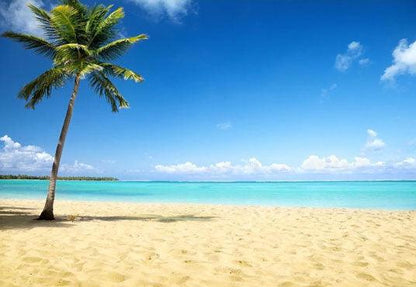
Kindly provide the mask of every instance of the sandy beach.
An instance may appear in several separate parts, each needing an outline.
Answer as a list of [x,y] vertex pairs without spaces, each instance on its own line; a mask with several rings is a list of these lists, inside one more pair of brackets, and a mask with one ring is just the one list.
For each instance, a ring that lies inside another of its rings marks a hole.
[[43,207],[43,201],[25,200],[0,200],[0,286],[268,286],[416,286],[416,211],[397,211],[338,209],[286,208],[184,204],[149,204],[94,202],[57,201],[55,208],[57,220],[53,222],[32,221]]

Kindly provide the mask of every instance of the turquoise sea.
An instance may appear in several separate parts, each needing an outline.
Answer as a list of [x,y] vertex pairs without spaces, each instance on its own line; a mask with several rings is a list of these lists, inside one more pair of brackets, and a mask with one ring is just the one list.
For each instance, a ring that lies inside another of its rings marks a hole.
[[[196,203],[283,206],[364,208],[398,210],[416,210],[416,181],[379,181],[307,182],[150,182],[128,181],[109,182],[99,181],[58,181],[56,198],[68,200],[111,201],[142,202],[171,202]],[[48,181],[34,180],[0,180],[0,199],[45,199]]]

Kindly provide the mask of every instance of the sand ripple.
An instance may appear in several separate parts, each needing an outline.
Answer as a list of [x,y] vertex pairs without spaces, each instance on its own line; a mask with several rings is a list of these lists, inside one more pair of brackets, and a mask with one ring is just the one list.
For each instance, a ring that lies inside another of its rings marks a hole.
[[140,204],[73,202],[57,202],[58,221],[52,222],[41,222],[32,220],[42,206],[42,202],[25,200],[1,200],[0,205],[0,286],[223,286],[279,286],[283,287],[302,286],[416,286],[416,211],[397,212],[368,210],[247,207],[175,204]]

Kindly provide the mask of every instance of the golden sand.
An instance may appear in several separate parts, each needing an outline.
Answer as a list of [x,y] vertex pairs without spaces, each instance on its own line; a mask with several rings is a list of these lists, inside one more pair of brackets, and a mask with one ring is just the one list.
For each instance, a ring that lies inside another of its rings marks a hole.
[[56,201],[55,210],[58,220],[49,223],[31,220],[41,211],[43,202],[26,200],[0,200],[0,286],[210,286],[399,286],[416,286],[416,211],[394,211],[339,209],[285,208],[183,204],[145,204]]

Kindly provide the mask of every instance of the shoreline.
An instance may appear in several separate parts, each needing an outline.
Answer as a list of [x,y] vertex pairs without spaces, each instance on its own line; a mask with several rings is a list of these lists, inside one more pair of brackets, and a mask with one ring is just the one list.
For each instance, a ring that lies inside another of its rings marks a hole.
[[[193,181],[187,180],[182,181],[180,180],[155,180],[125,179],[121,179],[115,178],[115,180],[104,180],[82,179],[59,179],[58,177],[57,181],[74,181],[97,182],[132,182],[155,183],[299,183],[330,182],[328,183],[335,182],[333,183],[342,182],[416,182],[416,179],[371,179],[365,180],[366,179],[361,179],[353,180],[355,179],[347,180],[263,180],[241,180],[231,181],[201,180],[197,180]],[[0,182],[2,180],[12,181],[10,180],[45,181],[49,181],[49,179],[12,179],[0,178]]]
[[[352,207],[337,207],[297,206],[283,205],[269,204],[271,205],[263,204],[227,203],[213,203],[199,202],[165,201],[167,202],[159,201],[127,201],[107,199],[90,199],[92,200],[85,199],[81,200],[75,199],[55,199],[55,206],[59,205],[59,203],[72,204],[70,203],[89,204],[112,204],[146,206],[154,205],[161,206],[159,205],[174,206],[199,206],[233,208],[256,208],[263,209],[261,208],[270,209],[300,209],[325,210],[352,211],[397,212],[416,212],[416,209],[405,209],[383,208],[371,208],[362,207],[364,208]],[[28,198],[4,198],[0,196],[0,206],[3,203],[23,202],[21,203],[32,202],[42,207],[46,199]]]
[[50,222],[32,220],[41,212],[44,200],[0,200],[0,252],[4,255],[0,263],[0,286],[229,286],[403,286],[415,286],[416,275],[413,271],[416,267],[416,211],[398,211],[327,208],[323,209],[195,204],[157,203],[128,203],[56,200],[55,211],[58,220]]

